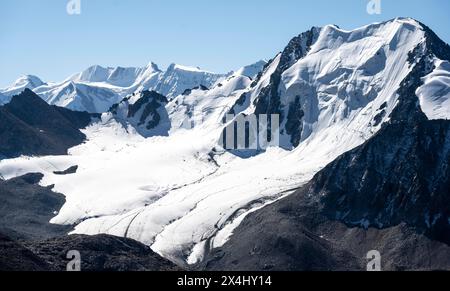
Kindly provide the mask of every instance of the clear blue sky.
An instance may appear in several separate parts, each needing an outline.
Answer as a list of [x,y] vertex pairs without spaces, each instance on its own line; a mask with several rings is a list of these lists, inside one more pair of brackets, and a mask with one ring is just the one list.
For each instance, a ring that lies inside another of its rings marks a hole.
[[367,0],[209,0],[81,0],[82,15],[73,16],[66,14],[66,5],[69,0],[0,0],[0,87],[4,87],[22,74],[34,74],[47,81],[60,81],[69,75],[94,64],[109,66],[143,66],[152,60],[163,67],[173,62],[219,72],[226,72],[261,59],[269,59],[284,47],[291,38],[313,26],[336,24],[345,29],[351,29],[367,24],[400,16],[414,17],[428,25],[446,42],[450,42],[450,0],[382,0],[382,15],[369,15],[366,11]]

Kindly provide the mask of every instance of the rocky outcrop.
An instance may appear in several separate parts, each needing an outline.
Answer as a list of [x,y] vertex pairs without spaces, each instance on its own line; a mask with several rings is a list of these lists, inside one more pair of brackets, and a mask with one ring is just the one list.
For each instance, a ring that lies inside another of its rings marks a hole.
[[75,112],[62,108],[49,105],[29,89],[27,89],[20,94],[13,97],[10,103],[0,107],[0,157],[9,158],[25,155],[62,155],[67,154],[68,149],[82,143],[86,137],[80,130],[88,125],[95,116],[87,113],[79,112]]
[[140,134],[145,137],[158,136],[167,136],[170,129],[171,125],[167,111],[165,107],[167,105],[168,101],[166,97],[153,91],[144,91],[126,98],[121,102],[112,106],[108,114],[126,127],[131,126]]
[[51,187],[43,187],[38,185],[43,176],[42,174],[27,174],[27,175],[5,181],[0,180],[0,232],[14,239],[25,239],[29,240],[40,239],[45,239],[66,234],[73,229],[71,226],[52,225],[49,222],[61,208],[66,201],[64,195],[53,192]]
[[63,171],[54,171],[53,173],[56,175],[66,175],[75,174],[77,172],[78,168],[79,167],[75,165],[75,166],[70,167],[67,169]]

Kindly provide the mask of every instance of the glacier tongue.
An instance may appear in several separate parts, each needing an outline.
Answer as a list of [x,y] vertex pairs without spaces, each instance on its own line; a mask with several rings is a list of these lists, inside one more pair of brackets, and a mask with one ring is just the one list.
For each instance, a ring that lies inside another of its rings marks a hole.
[[[388,22],[371,25],[352,31],[345,31],[333,26],[312,30],[314,38],[299,38],[292,43],[300,45],[286,49],[293,54],[278,54],[254,80],[245,73],[246,69],[218,79],[196,69],[173,65],[165,73],[164,82],[158,82],[151,72],[141,79],[142,89],[154,86],[174,95],[165,106],[171,126],[168,136],[151,136],[146,139],[133,127],[125,127],[114,118],[104,118],[86,129],[87,143],[71,149],[69,156],[57,157],[20,158],[0,161],[0,175],[9,178],[29,172],[41,172],[45,174],[42,185],[55,184],[55,190],[67,195],[67,202],[52,222],[60,224],[77,224],[75,233],[93,234],[106,233],[133,238],[152,246],[154,250],[166,257],[181,263],[197,263],[210,248],[221,246],[247,214],[290,193],[308,181],[320,170],[340,155],[362,144],[377,132],[398,103],[397,89],[412,69],[408,56],[424,39],[424,32],[420,24],[410,19],[397,19]],[[266,108],[265,113],[281,113],[282,117],[282,147],[272,147],[260,154],[246,159],[242,159],[220,148],[217,143],[224,128],[223,118],[232,108],[238,113],[247,114],[258,113],[258,108]],[[439,86],[444,82],[448,90],[448,62],[437,62],[436,69],[426,78],[423,86],[418,91],[423,109],[433,116],[444,116],[448,96]],[[79,165],[77,173],[66,176],[53,175],[54,170],[63,170],[74,165]],[[184,86],[181,80],[186,80],[189,85],[210,80],[209,90]],[[89,77],[102,81],[106,73],[96,68]],[[303,117],[293,122],[290,113],[300,106]],[[292,143],[292,134],[298,136],[298,146]],[[132,98],[127,102],[134,104],[140,98]],[[261,106],[275,101],[274,106]]]

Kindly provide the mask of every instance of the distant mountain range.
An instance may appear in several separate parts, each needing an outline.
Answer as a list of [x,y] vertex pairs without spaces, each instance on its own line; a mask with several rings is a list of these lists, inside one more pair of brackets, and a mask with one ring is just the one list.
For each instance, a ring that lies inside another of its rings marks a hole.
[[[172,64],[163,72],[155,63],[151,63],[147,66],[141,68],[127,67],[105,68],[97,65],[91,67],[80,73],[74,75],[59,83],[45,83],[38,77],[30,75],[23,76],[16,81],[8,88],[0,89],[0,104],[9,102],[12,96],[19,94],[26,88],[32,90],[51,105],[55,105],[78,111],[86,111],[92,113],[101,113],[106,111],[114,104],[119,102],[124,98],[134,93],[138,93],[146,90],[155,91],[169,98],[177,96],[185,91],[201,85],[209,88],[219,81],[232,74],[216,74],[196,68]],[[261,61],[250,66],[239,69],[238,73],[253,78],[261,69],[265,62]]]

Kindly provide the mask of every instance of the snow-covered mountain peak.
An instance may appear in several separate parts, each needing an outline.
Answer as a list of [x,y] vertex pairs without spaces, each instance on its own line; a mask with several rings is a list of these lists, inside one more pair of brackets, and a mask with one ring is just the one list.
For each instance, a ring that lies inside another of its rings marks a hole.
[[240,75],[250,77],[251,79],[255,79],[259,73],[263,70],[264,66],[268,65],[266,60],[261,60],[253,64],[245,66],[241,68],[234,73],[234,75]]
[[107,80],[111,72],[112,68],[106,68],[99,65],[93,65],[80,73],[76,74],[72,79],[73,81],[82,82],[103,82]]
[[159,83],[156,87],[155,91],[170,98],[176,97],[181,94],[187,89],[191,89],[196,87],[203,86],[210,88],[218,81],[225,78],[225,75],[221,74],[217,74],[194,67],[190,67],[176,64],[172,63],[167,69],[159,78]]
[[127,67],[107,67],[107,68],[97,65],[90,67],[82,72],[73,76],[70,80],[80,83],[105,83],[106,85],[110,85],[118,87],[129,87],[133,85],[136,81],[143,73],[147,71],[147,68]]
[[32,75],[24,75],[17,79],[12,86],[15,87],[26,87],[29,89],[33,89],[42,85],[45,84],[39,77]]
[[20,93],[26,89],[28,89],[32,90],[46,84],[42,80],[36,76],[32,75],[24,75],[19,78],[9,87],[2,89],[0,89],[0,93],[4,96],[2,99],[4,103],[9,102],[12,96],[20,94]]
[[343,30],[334,25],[330,25],[319,28],[315,27],[293,38],[282,52],[267,65],[246,96],[238,103],[247,104],[247,107],[237,104],[237,113],[250,114],[279,114],[281,123],[281,135],[280,144],[283,148],[292,149],[298,147],[301,143],[323,135],[330,135],[332,127],[343,128],[355,127],[355,131],[360,132],[358,139],[364,140],[376,132],[382,123],[388,120],[390,113],[396,105],[396,92],[405,77],[411,72],[410,57],[415,48],[424,41],[425,34],[421,24],[411,19],[396,19],[387,22],[373,24],[350,31]]
[[146,69],[147,67],[147,71],[152,70],[150,71],[157,72],[162,72],[162,71],[156,63],[152,62],[151,62],[147,65]]
[[102,116],[103,122],[108,122],[112,119],[114,119],[128,129],[133,128],[133,130],[144,137],[159,136],[167,136],[171,126],[171,124],[165,107],[169,101],[165,97],[153,91],[143,91],[143,92],[135,94],[112,106],[110,110]]
[[369,42],[389,44],[391,50],[395,50],[398,44],[401,44],[410,33],[421,33],[423,29],[422,25],[418,22],[410,18],[397,18],[392,20],[385,22],[371,24],[354,30],[345,30],[333,25],[324,26],[316,43],[311,49],[311,54],[326,49],[337,49],[344,44],[350,45],[356,42]]
[[197,73],[205,73],[214,74],[211,72],[203,70],[199,67],[195,67],[182,65],[180,64],[172,63],[168,66],[167,71],[167,72],[176,71],[194,72]]

